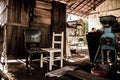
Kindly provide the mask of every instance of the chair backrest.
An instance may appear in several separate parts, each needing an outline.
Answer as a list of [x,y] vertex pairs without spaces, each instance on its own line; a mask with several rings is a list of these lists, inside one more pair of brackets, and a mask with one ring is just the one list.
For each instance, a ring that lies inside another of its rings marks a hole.
[[52,44],[52,48],[56,48],[57,47],[58,48],[59,46],[62,50],[63,51],[64,38],[64,32],[58,33],[53,32]]
[[24,32],[24,39],[25,45],[25,49],[34,49],[34,50],[40,47],[40,37],[41,33],[39,29],[25,29]]

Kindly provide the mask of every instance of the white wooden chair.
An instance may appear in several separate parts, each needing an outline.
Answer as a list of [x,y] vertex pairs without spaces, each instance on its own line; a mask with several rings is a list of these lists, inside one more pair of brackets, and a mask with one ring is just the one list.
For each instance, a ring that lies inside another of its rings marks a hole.
[[[49,54],[49,71],[53,70],[52,69],[53,64],[54,66],[54,61],[60,60],[60,67],[63,67],[63,51],[64,37],[64,33],[63,32],[59,33],[57,33],[53,32],[52,44],[52,48],[41,48],[44,50],[48,52]],[[41,54],[41,56],[40,60],[41,58],[40,63],[40,67],[42,68],[43,67],[43,63],[45,59],[43,56],[43,54]],[[55,57],[55,53],[60,53],[60,56],[59,57]],[[59,38],[61,40],[56,40],[56,38]],[[59,45],[60,48],[59,49],[57,45]],[[57,48],[56,49],[56,47],[57,47]]]

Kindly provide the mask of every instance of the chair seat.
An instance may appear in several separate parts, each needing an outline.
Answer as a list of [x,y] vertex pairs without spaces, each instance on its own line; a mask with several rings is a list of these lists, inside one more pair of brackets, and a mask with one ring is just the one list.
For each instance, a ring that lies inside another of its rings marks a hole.
[[57,48],[40,48],[42,49],[49,52],[61,52],[61,49]]
[[48,52],[42,49],[38,49],[40,50],[25,50],[29,53],[34,54],[35,52],[35,54],[44,52]]

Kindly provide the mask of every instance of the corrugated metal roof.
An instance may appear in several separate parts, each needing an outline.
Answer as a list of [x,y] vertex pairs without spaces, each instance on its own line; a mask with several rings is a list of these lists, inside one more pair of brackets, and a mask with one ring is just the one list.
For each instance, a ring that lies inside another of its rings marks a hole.
[[88,16],[91,11],[94,10],[95,10],[95,8],[99,6],[99,5],[105,1],[106,0],[56,0],[59,1],[65,1],[67,5],[67,13],[77,15],[83,17],[84,17]]

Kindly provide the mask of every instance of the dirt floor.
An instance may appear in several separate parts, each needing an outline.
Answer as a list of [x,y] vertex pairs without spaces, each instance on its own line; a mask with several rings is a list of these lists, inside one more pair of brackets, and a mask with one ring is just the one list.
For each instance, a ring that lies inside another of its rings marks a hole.
[[[39,66],[39,62],[37,61],[33,61],[32,66],[31,74],[30,76],[30,72],[27,68],[26,70],[26,67],[23,63],[19,62],[12,63],[8,63],[8,74],[7,74],[10,79],[11,80],[71,80],[67,78],[68,77],[62,76],[58,78],[56,77],[48,77],[44,75],[48,72],[48,68],[46,63],[44,63],[44,68],[40,68]],[[68,65],[70,65],[68,66],[72,65],[72,63],[64,62],[65,65],[63,66]],[[59,66],[53,66],[53,70],[59,69]],[[56,63],[56,64],[60,64],[58,63],[60,62]],[[74,66],[76,66],[75,64]]]
[[[49,72],[48,69],[48,64],[46,63],[44,63],[44,67],[42,68],[40,68],[40,64],[39,60],[33,60],[32,65],[31,73],[30,75],[30,70],[26,68],[25,63],[25,59],[14,59],[14,61],[12,61],[8,60],[8,71],[7,75],[10,79],[11,80],[77,80],[74,78],[70,78],[70,76],[62,75],[64,76],[58,77],[49,77],[44,75],[48,72]],[[88,50],[87,50],[83,49],[85,50],[80,51],[77,53],[72,53],[72,57],[67,60],[68,61],[64,60],[64,66],[72,66],[70,65],[74,66],[77,66],[76,70],[77,68],[78,70],[81,69],[89,73],[90,73],[91,69],[91,64],[89,58]],[[120,80],[120,75],[118,78],[118,74],[116,79],[115,79],[116,75],[113,75],[114,77],[111,78],[110,76],[109,79],[111,80]],[[59,66],[56,66],[59,65],[59,62],[57,62],[55,63],[57,64],[53,66],[53,70],[59,69]]]
[[[33,60],[32,65],[31,74],[30,76],[30,71],[26,68],[25,64],[25,60],[23,59],[15,59],[15,61],[11,62],[9,62],[13,60],[8,60],[8,74],[7,74],[10,79],[11,77],[11,80],[71,80],[64,76],[58,78],[56,77],[52,77],[52,78],[45,76],[45,73],[49,72],[48,71],[48,64],[46,63],[44,63],[44,67],[42,68],[40,68],[40,64],[39,60]],[[88,53],[87,54],[86,50],[82,50],[84,51],[79,51],[79,53],[72,53],[72,57],[66,61],[64,59],[64,66],[72,66],[70,65],[74,66],[77,66],[82,65],[89,64],[89,60]],[[56,62],[56,64],[58,65],[53,66],[53,70],[59,69],[59,66],[56,66],[59,65],[59,62]]]

